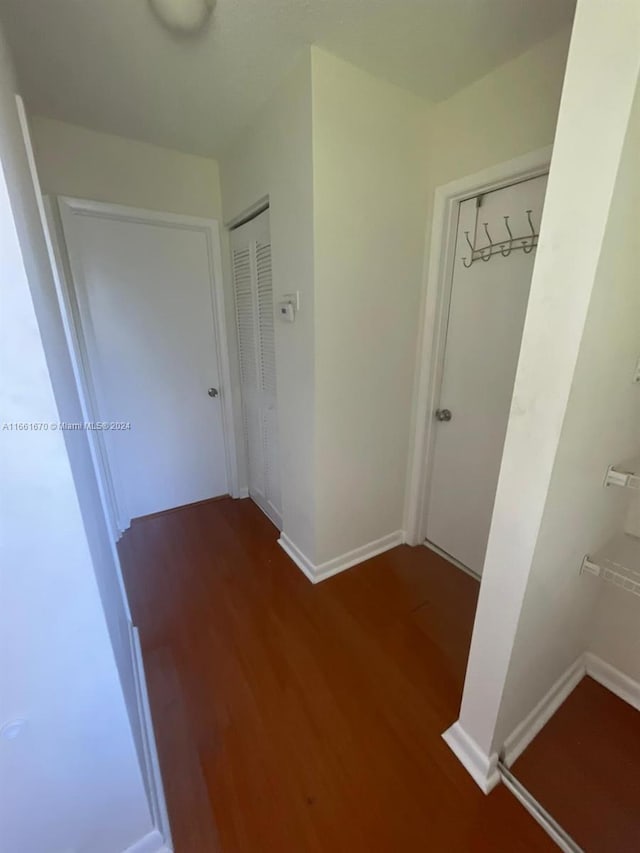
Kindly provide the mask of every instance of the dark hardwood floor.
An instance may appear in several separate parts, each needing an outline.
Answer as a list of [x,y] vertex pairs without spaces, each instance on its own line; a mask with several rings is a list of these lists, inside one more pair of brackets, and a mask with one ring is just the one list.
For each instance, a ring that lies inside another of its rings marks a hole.
[[486,798],[442,741],[441,734],[457,717],[478,589],[475,581],[424,548],[400,547],[313,587],[276,543],[277,531],[251,502],[226,499],[135,522],[119,545],[134,619],[139,628],[176,853],[403,853],[411,851],[509,853],[556,850],[554,844],[502,785]]
[[512,771],[533,795],[587,853],[633,853],[640,850],[640,717],[636,710],[587,676],[578,686],[514,765]]

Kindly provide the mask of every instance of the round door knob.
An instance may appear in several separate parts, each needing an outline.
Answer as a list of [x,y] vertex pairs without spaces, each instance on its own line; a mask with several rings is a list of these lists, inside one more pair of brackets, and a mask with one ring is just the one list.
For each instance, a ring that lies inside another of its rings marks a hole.
[[212,387],[208,389],[208,395],[213,398],[217,398],[219,394],[218,389]]
[[450,410],[445,408],[446,409],[437,409],[435,413],[436,418],[438,421],[445,422],[451,421],[452,417],[452,414]]

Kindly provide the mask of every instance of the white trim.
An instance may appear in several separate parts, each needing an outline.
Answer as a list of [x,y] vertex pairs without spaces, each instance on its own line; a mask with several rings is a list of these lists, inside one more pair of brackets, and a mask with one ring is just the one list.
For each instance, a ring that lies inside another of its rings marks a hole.
[[171,846],[166,844],[160,832],[154,830],[142,838],[126,849],[123,853],[173,853]]
[[101,219],[105,218],[120,221],[125,220],[141,224],[152,223],[160,225],[165,225],[171,228],[180,227],[190,230],[207,230],[218,226],[217,220],[166,211],[153,210],[131,206],[99,201],[73,196],[59,195],[58,201],[75,213]]
[[629,704],[637,710],[640,710],[640,682],[636,681],[591,652],[586,652],[585,657],[586,674],[621,699]]
[[[231,376],[227,341],[219,225],[216,220],[100,202],[65,196],[58,196],[57,206],[62,224],[71,222],[73,216],[78,215],[138,223],[147,223],[202,232],[206,238],[215,340],[220,374],[220,395],[227,481],[229,493],[235,498],[238,494],[238,479],[235,423],[233,411]],[[82,284],[73,280],[65,252],[61,252],[60,247],[65,244],[62,229],[56,228],[55,218],[50,216],[49,221],[57,235],[59,244],[55,256],[59,277],[64,285],[62,302],[73,330],[71,343],[74,361],[79,365],[82,375],[82,386],[88,409],[94,414],[87,420],[98,420],[93,378],[91,374],[88,352],[92,345],[93,335],[86,313],[81,317],[78,288]],[[115,530],[115,539],[129,527],[131,519],[127,508],[118,505],[114,483],[117,473],[109,463],[103,436],[98,432],[95,440],[100,449],[100,462],[97,473],[111,504],[111,525]]]
[[315,568],[312,562],[297,547],[283,531],[277,542],[312,583],[318,582],[315,576]]
[[[171,832],[152,719],[138,629],[130,623],[130,640],[134,674],[135,678],[139,723],[142,737],[143,753],[142,759],[143,763],[142,770],[149,801],[149,805],[154,827],[164,847],[149,848],[151,853],[156,850],[170,850],[172,846]],[[147,848],[143,847],[138,853],[144,853]]]
[[238,489],[238,493],[236,497],[239,499],[245,499],[250,497],[248,487],[244,486]]
[[278,531],[282,531],[282,518],[280,513],[266,497],[258,492],[251,493],[251,489],[247,489],[247,496],[251,498],[256,505],[278,530]]
[[475,741],[462,727],[459,720],[443,733],[442,737],[450,748],[484,793],[488,794],[501,780],[497,769],[498,759],[497,752],[490,756],[486,755]]
[[223,223],[227,230],[231,231],[236,228],[256,217],[266,210],[270,208],[270,196],[267,194],[246,208],[240,213]]
[[239,494],[238,460],[236,442],[236,424],[234,414],[234,408],[226,324],[226,314],[222,262],[222,252],[219,223],[215,220],[209,220],[212,231],[212,238],[208,243],[209,258],[213,271],[212,293],[218,362],[220,368],[222,381],[220,391],[222,410],[223,433],[225,449],[225,458],[229,491],[233,498]]
[[[508,768],[515,762],[561,706],[586,675],[590,677],[634,708],[640,711],[640,683],[620,671],[591,652],[586,652],[578,657],[574,662],[557,680],[529,714],[518,725],[506,739],[501,753],[504,766]],[[461,762],[485,793],[489,792],[499,780],[500,773],[497,767],[498,755],[487,756],[457,720],[442,736]]]
[[[78,306],[74,287],[70,286],[71,276],[59,212],[54,198],[46,195],[43,200],[49,243],[51,264],[67,339],[68,348],[73,367],[84,420],[88,422],[99,421],[93,386],[89,381],[89,363],[87,349],[81,326]],[[104,435],[101,431],[88,431],[87,434],[99,491],[103,502],[104,511],[113,541],[117,542],[129,525],[129,520],[120,517],[111,469],[109,465]]]
[[[50,199],[42,194],[26,111],[21,95],[15,95],[16,106],[31,178],[46,245],[72,369],[76,383],[80,407],[85,421],[97,420],[90,416],[90,402],[84,380],[84,370],[77,346],[74,320],[68,303],[60,249],[61,243],[56,220],[52,213]],[[112,494],[110,490],[111,484],[101,476],[101,434],[97,432],[88,432],[88,444],[96,476],[98,490],[105,517],[111,536],[112,549],[118,572],[118,579],[125,607],[129,616],[127,600],[114,545],[118,538],[118,532]]]
[[439,187],[434,193],[432,224],[428,256],[428,268],[422,296],[422,320],[416,358],[412,421],[412,440],[408,458],[407,487],[405,498],[404,524],[408,544],[417,545],[425,540],[427,506],[434,440],[433,420],[429,414],[435,410],[439,392],[446,335],[446,324],[451,286],[458,203],[482,192],[488,192],[510,184],[534,178],[547,173],[551,156],[552,147],[546,147]]
[[[94,441],[99,432],[88,431],[88,445],[96,477],[98,491],[107,527],[110,532],[109,543],[124,613],[130,627],[130,646],[142,743],[144,766],[140,769],[146,776],[146,789],[154,824],[158,827],[127,849],[126,853],[172,853],[170,832],[162,784],[159,774],[156,746],[150,719],[148,699],[136,629],[131,624],[131,616],[118,553],[115,544],[119,536],[115,521],[114,507],[104,481],[101,477],[100,447]],[[64,273],[64,254],[60,251],[64,241],[59,231],[59,224],[50,198],[42,195],[24,103],[20,96],[16,94],[16,105],[31,177],[48,254],[71,364],[77,388],[79,404],[85,421],[96,420],[90,416],[91,409],[84,380],[84,371],[79,356],[78,340],[72,311],[67,299],[68,295]],[[151,779],[152,773],[156,773],[156,780]]]
[[640,684],[622,672],[592,653],[586,652],[579,657],[560,677],[530,713],[514,730],[505,741],[502,753],[504,763],[508,768],[514,763],[586,675],[592,678],[604,687],[636,709],[640,711]]
[[285,533],[281,533],[278,543],[298,566],[312,583],[317,583],[395,547],[401,544],[405,541],[404,531],[399,530],[350,551],[340,556],[320,564],[316,565],[297,547]]
[[502,753],[503,757],[503,762],[508,768],[512,765],[551,718],[581,681],[587,672],[585,664],[585,656],[581,655],[560,677],[535,707],[514,730],[505,741]]

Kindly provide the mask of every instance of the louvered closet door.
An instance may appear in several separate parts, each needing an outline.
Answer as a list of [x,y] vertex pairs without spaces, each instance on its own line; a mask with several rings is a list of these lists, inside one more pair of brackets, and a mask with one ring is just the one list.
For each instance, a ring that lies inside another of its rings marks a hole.
[[231,238],[237,327],[240,361],[243,420],[250,496],[269,516],[277,526],[281,526],[280,472],[278,444],[273,287],[269,225],[269,215],[267,211],[232,232]]

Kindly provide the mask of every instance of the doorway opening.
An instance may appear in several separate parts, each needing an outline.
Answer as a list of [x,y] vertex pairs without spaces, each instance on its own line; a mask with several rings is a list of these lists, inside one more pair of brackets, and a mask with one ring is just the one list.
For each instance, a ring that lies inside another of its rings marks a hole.
[[476,578],[482,573],[508,420],[546,187],[550,151],[546,149],[437,189],[436,194],[417,392],[417,424],[410,477],[407,528],[410,544],[424,544]]
[[242,408],[243,445],[249,496],[273,522],[278,529],[282,530],[282,516],[278,432],[275,336],[271,241],[268,203],[259,205],[249,214],[242,217],[231,229],[230,237]]
[[47,200],[46,211],[70,332],[72,357],[75,361],[89,423],[76,427],[88,431],[111,525],[117,539],[129,526],[133,519],[238,492],[228,354],[224,321],[224,303],[218,223],[211,220],[65,197]]

